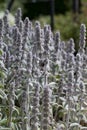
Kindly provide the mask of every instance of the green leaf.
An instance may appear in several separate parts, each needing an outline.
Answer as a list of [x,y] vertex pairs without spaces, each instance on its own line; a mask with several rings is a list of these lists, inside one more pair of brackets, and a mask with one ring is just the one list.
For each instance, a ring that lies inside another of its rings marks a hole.
[[13,107],[13,109],[19,116],[19,110],[15,107]]
[[0,50],[0,55],[4,54],[3,53],[3,50],[1,48]]
[[14,130],[15,130],[15,125],[12,121],[11,123],[11,129]]
[[55,77],[56,79],[60,79],[61,76],[60,75],[56,75]]
[[4,72],[0,71],[0,78],[5,78],[6,76],[6,74]]
[[66,99],[63,97],[59,97],[60,100],[66,102]]
[[80,124],[78,123],[72,123],[71,122],[70,127],[76,127],[76,126],[80,127]]
[[0,88],[3,88],[5,86],[2,84],[0,84]]
[[0,67],[5,68],[5,67],[4,63],[0,60]]
[[0,95],[1,99],[7,99],[7,95],[5,94],[4,90],[0,89]]
[[7,124],[7,119],[5,118],[1,120],[0,121],[0,125],[4,125]]
[[0,130],[13,130],[10,128],[0,127]]
[[80,127],[81,130],[87,130],[87,127]]

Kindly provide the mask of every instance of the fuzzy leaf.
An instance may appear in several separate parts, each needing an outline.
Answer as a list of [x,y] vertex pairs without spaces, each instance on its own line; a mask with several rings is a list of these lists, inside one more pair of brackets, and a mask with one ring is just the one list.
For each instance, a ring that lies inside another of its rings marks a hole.
[[70,127],[76,127],[76,126],[80,127],[80,124],[78,123],[72,123],[71,122]]
[[7,95],[5,93],[1,88],[0,91],[0,97],[3,99],[7,99]]

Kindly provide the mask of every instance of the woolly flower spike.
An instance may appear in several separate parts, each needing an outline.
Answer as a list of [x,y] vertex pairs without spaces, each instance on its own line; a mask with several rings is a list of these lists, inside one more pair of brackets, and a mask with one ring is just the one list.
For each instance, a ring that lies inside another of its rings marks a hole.
[[39,52],[40,50],[41,52],[41,29],[40,24],[36,24],[35,29],[35,34],[36,46]]
[[18,29],[16,26],[14,26],[12,31],[13,37],[13,43],[17,44],[15,42],[17,41]]
[[0,40],[2,38],[3,34],[3,21],[4,20],[0,19]]
[[32,107],[33,105],[32,112],[31,125],[31,130],[38,130],[39,120],[39,116],[38,118],[39,114],[39,97],[40,95],[39,94],[40,88],[38,83],[34,83],[35,90],[33,98],[33,102]]
[[19,60],[22,58],[20,57],[21,55],[22,46],[22,42],[21,38],[22,38],[20,33],[18,31],[17,37],[16,48],[16,52],[15,52],[18,59]]
[[60,45],[61,49],[64,50],[65,48],[65,42],[63,40]]
[[45,56],[48,56],[49,54],[49,44],[51,36],[50,34],[50,30],[48,30],[48,26],[44,27],[46,28],[46,30],[44,34],[44,52]]
[[60,45],[60,32],[57,32],[55,35],[55,53],[59,51],[58,50]]
[[16,53],[15,53],[17,48],[17,44],[18,36],[18,29],[15,25],[12,30],[12,35],[13,33],[12,38],[12,43],[11,54],[14,55],[14,60],[15,58]]
[[6,35],[10,33],[9,30],[10,32],[9,27],[8,15],[9,13],[7,9],[3,18],[4,26],[4,34]]
[[15,101],[14,103],[15,97],[15,83],[13,81],[11,84],[10,82],[9,91],[8,97],[9,109],[9,113],[8,117],[9,115],[8,120],[8,126],[10,127],[11,126],[12,118],[13,109],[15,104],[14,105]]
[[28,123],[28,88],[25,87],[23,91],[22,90],[22,94],[21,97],[22,95],[21,100],[21,110],[22,114],[21,112],[22,118],[22,130],[29,130],[27,129]]
[[35,30],[36,40],[39,41],[40,39],[41,32],[40,34],[40,32],[41,28],[39,23],[34,25],[37,25],[35,26]]
[[75,58],[73,54],[72,53],[68,53],[67,56],[67,61],[69,69],[74,69],[75,65]]
[[9,87],[9,93],[8,98],[9,96],[9,103],[11,104],[9,104],[11,108],[11,110],[14,106],[15,93],[15,84],[16,83],[12,82]]
[[38,21],[36,21],[35,24],[35,26],[40,26],[40,22]]
[[79,53],[76,55],[76,60],[75,73],[76,73],[75,76],[75,81],[79,83],[82,78],[83,78],[82,75],[82,59]]
[[75,83],[74,75],[74,71],[69,71],[67,75],[67,83],[68,87],[67,88],[68,95],[67,96],[71,95],[72,93],[73,91],[74,93],[74,81]]
[[[28,37],[29,33],[29,19],[27,17],[24,21],[24,25],[22,39],[22,52],[23,50],[22,55],[22,62],[24,59],[24,62],[27,62],[25,61],[27,57],[27,52],[30,50],[28,50],[30,46],[29,45],[29,41]],[[27,63],[25,63],[25,64],[26,64]]]
[[45,25],[44,28],[44,35],[45,33],[48,29],[48,25]]
[[86,40],[85,42],[86,38],[86,28],[85,24],[81,24],[80,31],[80,36],[79,47],[81,48],[85,48]]
[[68,74],[68,80],[69,82],[73,82],[74,80],[74,72],[72,71],[71,70]]
[[29,75],[31,75],[32,69],[32,53],[30,52],[28,52],[27,57],[27,71]]
[[73,39],[71,38],[68,43],[67,50],[67,52],[74,53],[75,51],[75,44]]
[[10,52],[8,50],[6,53],[5,65],[7,69],[9,68],[11,63],[10,60]]
[[68,95],[69,93],[68,97],[71,93],[71,91],[72,93],[74,89],[73,88],[75,79],[74,78],[74,71],[72,70],[73,71],[69,71],[67,75],[67,84],[68,86],[67,90],[68,88]]
[[60,67],[61,65],[60,64],[61,60],[61,56],[62,58],[61,53],[60,47],[61,48],[60,46],[61,42],[60,36],[60,32],[57,32],[55,35],[54,43],[55,41],[54,48],[56,50],[54,50],[56,57],[55,55],[56,62],[57,62]]
[[50,35],[51,29],[50,25],[45,25],[44,28],[44,33],[45,35],[48,30]]
[[51,91],[49,87],[49,85],[47,85],[44,87],[43,96],[43,112],[42,125],[43,130],[49,130],[50,116],[50,105],[51,95]]
[[5,10],[5,15],[8,15],[9,14],[9,10]]
[[27,16],[24,21],[24,37],[28,36],[29,30],[29,18]]
[[85,85],[84,85],[83,81],[80,81],[79,86],[81,90],[85,89]]
[[76,65],[77,67],[81,67],[82,65],[82,58],[79,53],[76,55]]
[[14,30],[18,32],[15,33],[17,33],[16,42],[14,50],[14,66],[16,75],[15,76],[15,80],[16,82],[15,83],[17,88],[20,82],[21,76],[19,76],[20,72],[19,70],[20,70],[21,61],[21,57],[22,53],[21,55],[22,51],[21,50],[22,48],[21,43],[22,45],[21,40],[21,34],[17,31],[19,30]]
[[23,21],[21,20],[19,24],[19,31],[22,35],[23,29]]
[[62,50],[62,59],[66,60],[67,56],[67,54],[65,50]]
[[47,41],[47,44],[50,40],[50,32],[47,28],[47,31],[45,33],[45,44]]
[[19,29],[21,19],[22,17],[22,13],[21,8],[18,8],[18,9],[15,15],[15,23]]

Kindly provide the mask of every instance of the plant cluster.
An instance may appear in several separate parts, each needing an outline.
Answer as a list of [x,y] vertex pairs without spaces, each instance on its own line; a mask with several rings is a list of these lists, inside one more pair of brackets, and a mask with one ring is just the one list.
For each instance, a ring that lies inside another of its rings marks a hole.
[[[61,38],[65,41],[66,41],[71,37],[73,37],[75,43],[75,47],[77,51],[79,47],[78,45],[79,39],[79,28],[82,22],[83,23],[87,26],[87,21],[86,17],[87,17],[86,11],[87,13],[86,8],[85,10],[83,5],[83,10],[81,14],[74,14],[71,12],[66,12],[65,15],[59,14],[60,15],[55,15],[54,18],[55,19],[54,23],[54,27],[55,31],[54,29],[55,33],[58,29],[60,31],[61,29]],[[45,16],[39,16],[41,17],[37,18],[39,22],[40,20],[41,25],[44,26],[44,22],[46,24],[50,24],[50,16],[47,16],[43,17]],[[85,3],[84,3],[85,5],[87,4]],[[85,16],[85,20],[84,18]]]
[[77,53],[75,56],[75,46],[74,41],[71,37],[69,41],[65,42],[61,40],[59,31],[53,34],[49,25],[45,25],[42,29],[39,21],[36,21],[34,26],[32,23],[27,17],[23,22],[22,15],[20,7],[15,14],[15,24],[10,26],[8,18],[9,13],[10,12],[6,11],[4,17],[0,21],[0,130],[87,130],[87,122],[86,124],[87,117],[86,113],[87,111],[87,90],[86,85],[87,71],[87,48],[85,47],[86,41],[86,28],[84,24],[81,24],[80,33],[79,44],[79,48]]

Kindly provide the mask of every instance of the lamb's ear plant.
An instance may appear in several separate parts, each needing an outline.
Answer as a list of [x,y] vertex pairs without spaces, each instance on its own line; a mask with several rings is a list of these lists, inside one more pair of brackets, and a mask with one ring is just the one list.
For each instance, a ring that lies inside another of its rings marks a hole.
[[44,28],[44,50],[43,54],[44,62],[45,66],[44,64],[44,84],[48,84],[48,72],[50,68],[49,65],[50,67],[49,63],[50,65],[49,61],[49,57],[50,51],[49,47],[50,41],[50,32],[49,27],[47,24]]
[[3,32],[4,30],[3,34],[4,32],[5,38],[6,38],[10,32],[10,27],[8,19],[9,12],[10,11],[6,10],[4,15],[3,18],[4,28]]
[[15,16],[15,24],[19,29],[20,27],[20,23],[22,19],[22,13],[21,8],[18,8],[16,13]]
[[34,85],[34,92],[32,106],[32,110],[31,115],[32,113],[31,118],[31,130],[33,129],[34,130],[38,130],[40,126],[39,124],[40,122],[39,118],[40,112],[39,110],[40,106],[39,102],[40,98],[40,93],[39,95],[40,89],[40,88],[39,84],[35,82]]
[[5,49],[4,51],[5,43],[3,41],[3,21],[4,20],[0,19],[0,122],[4,120],[6,121],[3,127],[3,124],[2,126],[3,122],[1,125],[2,127],[0,128],[5,129],[7,126],[7,118],[5,118],[7,114],[6,111],[7,107],[8,107],[6,103],[8,99],[7,96],[7,94],[5,86],[5,81],[7,77],[7,72],[6,74],[7,70],[5,66],[5,58],[4,60],[5,56]]
[[84,105],[83,105],[85,101],[86,97],[86,88],[84,83],[85,79],[86,66],[85,62],[86,64],[86,56],[87,58],[85,51],[86,46],[85,48],[86,44],[86,26],[83,24],[82,23],[80,29],[80,33],[79,48],[79,52],[78,50],[79,58],[79,64],[80,62],[79,66],[79,70],[78,70],[80,74],[78,74],[78,77],[80,81],[79,82],[79,118],[78,119],[80,123],[83,118],[84,121],[84,117],[83,114],[82,115],[80,114],[83,113],[82,111],[83,108],[83,111],[85,110]]
[[21,52],[22,50],[21,57],[21,65],[20,63],[21,70],[20,71],[22,76],[21,77],[21,86],[20,86],[22,91],[21,98],[22,100],[20,106],[21,104],[20,108],[21,106],[21,110],[22,124],[22,129],[25,130],[25,129],[28,130],[29,124],[28,120],[29,116],[28,117],[29,113],[28,115],[29,107],[29,94],[28,96],[29,92],[29,86],[27,80],[27,75],[28,77],[27,72],[27,59],[28,45],[27,47],[28,43],[27,42],[28,38],[27,40],[28,36],[28,19],[26,18],[24,22],[23,36],[21,44],[22,44],[21,47],[22,45]]
[[22,13],[19,7],[15,15],[15,21],[14,25],[10,25],[9,19],[8,18],[9,12],[6,10],[4,15],[2,19],[0,19],[0,130],[60,130],[78,130],[87,129],[87,117],[86,113],[87,105],[86,98],[87,100],[87,63],[87,58],[86,35],[86,28],[85,24],[81,24],[80,31],[80,36],[78,45],[79,47],[76,53],[74,39],[70,37],[69,41],[62,41],[60,37],[60,32],[56,32],[54,36],[50,26],[51,25],[46,25],[42,28],[39,21],[36,21],[34,25],[27,16],[23,21],[22,18]]
[[55,74],[56,72],[57,71],[59,70],[57,70],[58,68],[59,64],[60,66],[60,43],[61,41],[60,36],[60,32],[56,32],[54,38],[55,39],[54,42],[55,42],[54,45],[54,57],[55,61],[53,62],[57,61],[56,62],[57,67],[55,67]]
[[8,100],[9,107],[9,111],[8,120],[8,127],[11,128],[12,128],[12,119],[13,115],[12,115],[14,110],[15,104],[14,100],[15,102],[15,83],[13,81],[10,85],[8,90],[9,90],[8,98],[9,102]]
[[43,88],[43,98],[42,102],[43,106],[42,111],[42,130],[47,130],[51,129],[50,126],[51,125],[50,118],[50,111],[51,107],[50,109],[51,105],[50,107],[51,99],[51,92],[50,87],[51,86],[47,85]]
[[36,78],[37,82],[39,82],[41,77],[39,76],[41,76],[40,67],[40,63],[42,56],[42,45],[41,32],[41,27],[39,21],[36,21],[35,24],[35,41],[34,45],[35,43],[36,53],[35,51],[36,55],[35,53],[36,64],[36,68],[37,66],[36,71]]
[[21,34],[22,36],[23,31],[23,27],[24,25],[22,20],[20,20],[19,27],[19,31]]

